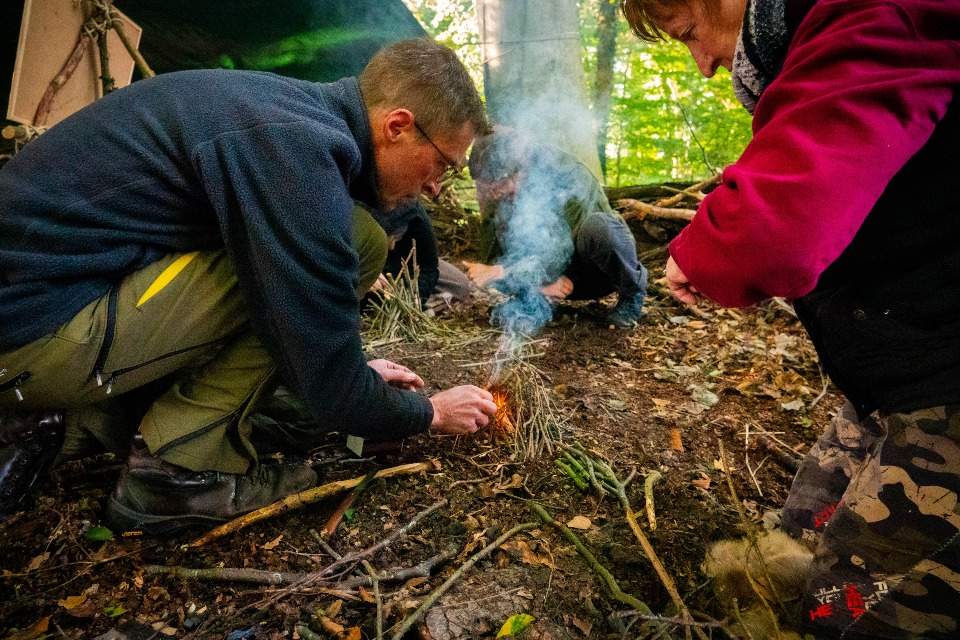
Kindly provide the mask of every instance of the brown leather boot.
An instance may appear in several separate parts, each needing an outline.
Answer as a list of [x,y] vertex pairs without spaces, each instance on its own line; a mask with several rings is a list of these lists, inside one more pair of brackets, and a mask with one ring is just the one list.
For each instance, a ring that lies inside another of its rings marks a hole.
[[246,474],[231,474],[212,471],[195,472],[166,462],[150,454],[141,438],[137,436],[126,468],[109,500],[107,511],[108,525],[116,532],[140,530],[149,535],[164,536],[194,526],[211,527],[315,485],[318,479],[315,471],[305,464],[265,462]]
[[38,411],[30,412],[7,411],[0,413],[0,522],[16,511],[26,508],[29,491],[43,478],[62,447],[64,435],[63,413]]

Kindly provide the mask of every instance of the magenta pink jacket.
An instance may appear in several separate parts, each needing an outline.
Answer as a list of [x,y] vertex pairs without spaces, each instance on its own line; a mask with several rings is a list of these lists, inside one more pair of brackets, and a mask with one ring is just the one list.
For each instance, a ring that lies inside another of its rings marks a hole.
[[792,39],[782,71],[762,95],[754,114],[753,138],[739,160],[724,171],[722,182],[702,203],[692,223],[668,246],[672,257],[696,289],[724,306],[746,306],[776,295],[792,299],[811,292],[821,274],[848,246],[894,175],[926,143],[960,88],[960,0],[819,0],[802,21]]

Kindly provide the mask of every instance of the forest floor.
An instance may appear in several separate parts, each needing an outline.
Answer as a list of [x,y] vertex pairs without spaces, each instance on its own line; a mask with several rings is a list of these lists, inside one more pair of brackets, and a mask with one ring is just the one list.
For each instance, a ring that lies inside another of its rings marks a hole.
[[[430,593],[488,543],[519,524],[533,523],[469,569],[405,636],[439,639],[493,637],[509,617],[523,613],[535,618],[522,638],[636,638],[640,623],[616,600],[569,540],[540,521],[527,504],[533,499],[562,523],[571,522],[578,537],[627,592],[661,615],[676,615],[667,594],[628,527],[618,500],[578,489],[547,453],[529,462],[518,459],[511,444],[488,439],[419,436],[372,458],[359,458],[344,447],[345,437],[330,433],[328,444],[310,453],[326,481],[361,476],[374,469],[410,462],[437,461],[432,471],[376,481],[360,495],[328,544],[341,554],[362,550],[387,537],[434,503],[445,501],[386,549],[369,557],[371,571],[411,567],[444,553],[430,575],[380,583],[378,598],[371,586],[267,586],[228,580],[203,580],[155,574],[147,567],[235,568],[283,572],[316,572],[333,562],[316,534],[345,494],[258,523],[197,549],[184,547],[193,534],[162,540],[115,536],[96,528],[122,464],[108,455],[57,469],[43,486],[34,507],[0,524],[0,635],[15,638],[289,638],[306,637],[375,638],[379,598],[386,638]],[[562,305],[535,345],[535,364],[564,424],[560,439],[579,443],[622,475],[637,474],[626,490],[644,531],[690,609],[720,618],[709,583],[699,568],[708,543],[740,534],[739,516],[725,478],[729,473],[744,512],[758,526],[770,521],[786,496],[792,475],[771,451],[804,453],[839,404],[839,397],[825,386],[811,345],[786,305],[775,303],[739,312],[705,305],[696,314],[673,302],[655,286],[648,299],[646,320],[633,331],[612,330],[599,320],[610,301]],[[382,345],[369,355],[408,364],[425,379],[428,392],[460,384],[483,384],[498,343],[484,300],[442,313],[447,332],[443,337]],[[663,478],[653,485],[655,531],[647,520],[643,478],[656,470]],[[662,273],[662,260],[650,265],[652,274]],[[362,565],[343,579],[366,575]],[[683,637],[672,627],[664,637]]]

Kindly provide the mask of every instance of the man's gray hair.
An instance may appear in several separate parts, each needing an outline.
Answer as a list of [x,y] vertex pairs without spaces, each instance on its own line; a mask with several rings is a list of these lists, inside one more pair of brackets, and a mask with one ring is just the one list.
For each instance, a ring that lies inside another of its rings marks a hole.
[[368,111],[378,107],[388,109],[405,108],[412,112],[420,126],[430,134],[452,133],[460,130],[468,122],[477,134],[483,134],[488,127],[482,101],[465,67],[453,51],[426,38],[398,41],[379,51],[371,60],[359,76],[360,89]]

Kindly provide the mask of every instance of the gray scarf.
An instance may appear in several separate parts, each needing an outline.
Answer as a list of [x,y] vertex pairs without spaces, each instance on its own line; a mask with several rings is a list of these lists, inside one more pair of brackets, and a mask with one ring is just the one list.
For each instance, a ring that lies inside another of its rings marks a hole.
[[748,0],[743,23],[734,57],[732,75],[735,94],[743,106],[752,114],[761,94],[781,70],[786,54],[790,36],[787,28],[786,9],[787,0]]

